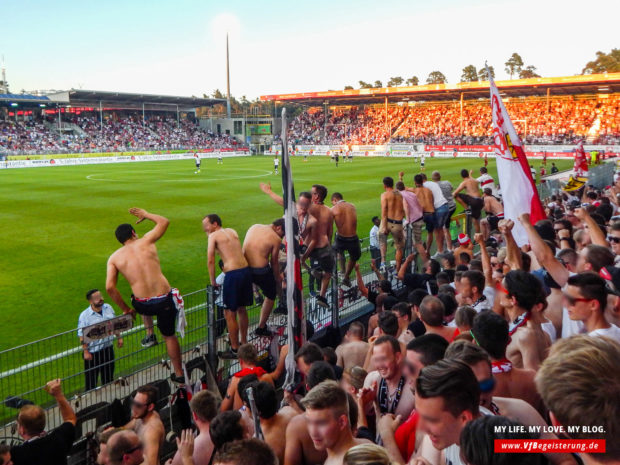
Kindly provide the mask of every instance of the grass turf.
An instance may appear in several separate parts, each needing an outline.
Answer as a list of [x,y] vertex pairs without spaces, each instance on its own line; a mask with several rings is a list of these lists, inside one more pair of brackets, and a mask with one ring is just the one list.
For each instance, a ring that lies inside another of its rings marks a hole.
[[[224,160],[219,166],[215,159],[203,159],[202,172],[196,175],[193,160],[1,170],[0,175],[0,223],[4,232],[0,247],[0,287],[3,297],[0,306],[3,327],[0,350],[68,330],[76,326],[79,314],[87,305],[84,295],[91,288],[104,289],[107,257],[120,246],[113,235],[117,224],[136,220],[128,212],[129,207],[138,206],[171,219],[170,227],[158,246],[163,271],[171,283],[185,293],[202,288],[209,282],[206,264],[206,237],[200,225],[204,214],[219,213],[225,226],[235,228],[242,238],[251,224],[270,222],[282,214],[282,210],[258,189],[259,182],[271,181],[275,192],[281,192],[280,176],[274,175],[272,157],[245,157]],[[379,214],[379,196],[383,190],[381,181],[384,176],[396,177],[399,171],[405,171],[408,186],[420,167],[409,158],[357,158],[351,163],[340,162],[338,169],[327,157],[310,157],[306,163],[299,157],[291,160],[296,191],[309,190],[313,182],[326,185],[331,193],[338,191],[358,208],[358,235],[366,237],[371,226],[370,217]],[[426,159],[426,173],[440,169],[443,178],[458,186],[462,168],[478,170],[482,163],[480,159]],[[126,300],[130,294],[127,284],[121,276],[118,285]],[[135,226],[141,236],[153,226],[147,221]],[[571,160],[557,160],[559,169],[570,167]],[[495,161],[489,161],[489,172],[496,178]],[[538,169],[541,161],[532,163]]]

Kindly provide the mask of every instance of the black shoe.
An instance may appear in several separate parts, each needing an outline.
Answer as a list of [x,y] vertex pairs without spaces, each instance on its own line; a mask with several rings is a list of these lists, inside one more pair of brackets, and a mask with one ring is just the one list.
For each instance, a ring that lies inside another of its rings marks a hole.
[[348,287],[352,287],[352,284],[350,278],[343,278],[342,281],[341,281],[344,286]]
[[265,337],[269,337],[273,336],[274,333],[270,329],[265,326],[266,327],[259,327],[255,328],[254,333],[255,335],[260,337],[264,336]]
[[151,334],[142,339],[141,343],[142,347],[151,347],[158,344],[157,338],[156,338],[155,334]]
[[184,385],[185,383],[185,377],[183,376],[178,376],[174,373],[172,373],[170,377],[172,382],[177,384]]
[[225,360],[231,360],[238,359],[238,356],[237,351],[231,348],[225,351],[218,351],[218,357]]
[[318,306],[319,305],[320,305],[325,308],[329,308],[329,305],[326,298],[321,296],[317,296],[316,298]]

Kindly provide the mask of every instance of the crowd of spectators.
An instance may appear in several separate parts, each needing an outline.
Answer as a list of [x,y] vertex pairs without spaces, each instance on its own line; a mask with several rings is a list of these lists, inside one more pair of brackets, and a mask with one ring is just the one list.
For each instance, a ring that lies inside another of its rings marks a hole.
[[149,116],[145,122],[142,121],[142,114],[132,113],[106,114],[102,125],[99,115],[94,113],[82,113],[78,115],[66,115],[62,117],[59,132],[57,116],[51,116],[23,121],[0,121],[0,151],[4,154],[76,153],[97,152],[116,152],[146,150],[205,149],[234,148],[240,145],[234,137],[226,134],[216,134],[201,127],[194,121],[162,116]]
[[[471,239],[465,234],[438,246],[438,253],[432,256],[420,233],[423,221],[441,232],[446,220],[439,212],[449,198],[464,199],[437,171],[429,181],[422,173],[414,175],[415,187],[406,187],[402,171],[395,189],[412,195],[396,194],[390,177],[383,178],[384,195],[398,198],[390,213],[391,235],[410,228],[417,251],[396,263],[395,276],[387,275],[384,249],[371,265],[377,279],[366,283],[355,263],[356,291],[374,307],[369,320],[350,322],[346,333],[314,338],[295,351],[295,383],[282,387],[289,345],[282,345],[274,372],[264,370],[253,343],[242,344],[236,354],[240,368],[223,394],[214,386],[193,394],[190,404],[193,427],[180,433],[176,454],[167,465],[296,465],[301,463],[407,465],[532,465],[542,463],[564,465],[617,463],[620,459],[618,400],[620,383],[620,174],[606,190],[584,189],[580,196],[569,194],[543,199],[548,218],[533,224],[527,212],[514,219],[490,220],[504,211],[498,198],[488,203],[495,185],[483,166],[479,182],[462,173],[465,182],[484,186],[484,206],[490,226],[489,234],[478,233]],[[108,429],[99,436],[98,464],[159,465],[166,427],[157,411],[158,390],[152,384],[138,387],[131,401],[131,419],[120,429]],[[55,399],[64,423],[46,434],[43,409],[29,404],[20,408],[15,429],[25,442],[0,448],[0,464],[28,465],[42,462],[65,465],[75,437],[76,416],[56,379],[45,387]],[[605,452],[593,454],[587,445],[574,456],[561,449],[539,449],[497,456],[495,440],[561,440],[605,440]],[[301,200],[311,198],[314,206],[325,209],[326,186],[314,184],[312,193],[300,194],[297,217],[310,214]],[[311,221],[343,228],[333,210],[355,215],[338,192],[332,195],[332,216]],[[524,227],[529,243],[519,248],[512,233],[516,220]],[[387,247],[387,229],[373,221],[381,248]],[[354,288],[347,277],[338,285]],[[481,212],[466,211],[476,221]],[[395,237],[394,248],[405,247]],[[276,388],[284,387],[281,399]]]
[[[324,111],[315,109],[301,114],[289,124],[290,138],[298,144],[371,144],[402,143],[453,144],[462,145],[491,144],[491,109],[486,101],[465,101],[462,108],[460,102],[440,103],[426,103],[404,106],[389,106],[387,112],[383,106],[370,107],[365,109],[356,107],[331,110],[326,125]],[[518,98],[506,99],[504,103],[522,140],[530,144],[573,144],[586,137],[591,143],[612,144],[620,142],[620,97],[613,96],[607,99],[586,98],[580,99],[571,98],[535,99]]]

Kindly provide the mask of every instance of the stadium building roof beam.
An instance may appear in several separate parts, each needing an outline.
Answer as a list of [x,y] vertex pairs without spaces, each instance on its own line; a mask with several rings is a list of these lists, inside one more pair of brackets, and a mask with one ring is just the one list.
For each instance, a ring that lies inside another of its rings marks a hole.
[[51,100],[59,103],[77,106],[96,107],[101,103],[107,106],[116,106],[129,109],[142,109],[142,105],[148,105],[150,110],[160,110],[177,111],[177,106],[180,111],[194,111],[195,108],[227,103],[225,99],[171,96],[137,93],[130,93],[74,89],[70,90],[47,95]]
[[[472,100],[482,98],[489,98],[489,81],[479,81],[477,82],[463,82],[456,84],[437,84],[417,86],[344,90],[338,91],[316,92],[270,95],[261,96],[260,100],[267,101],[288,102],[311,106],[318,106],[327,103],[331,105],[358,105],[384,103],[386,98],[389,103],[416,101],[444,101],[460,100],[462,93],[465,100]],[[550,90],[551,95],[567,95],[613,93],[620,92],[620,73],[607,73],[603,74],[582,75],[565,77],[521,79],[498,81],[496,83],[502,94],[508,97],[537,96],[546,96]]]

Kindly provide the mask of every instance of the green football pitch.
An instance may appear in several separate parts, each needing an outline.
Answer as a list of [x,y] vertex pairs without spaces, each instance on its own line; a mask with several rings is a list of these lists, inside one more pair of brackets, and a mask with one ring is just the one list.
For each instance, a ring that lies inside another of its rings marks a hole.
[[[273,173],[273,159],[266,157],[226,158],[221,165],[214,159],[203,159],[202,172],[196,175],[193,160],[3,170],[0,174],[0,222],[3,234],[0,243],[0,276],[2,328],[0,350],[75,328],[79,314],[87,305],[84,295],[91,288],[104,289],[107,257],[120,246],[113,235],[117,224],[136,221],[127,211],[134,206],[163,215],[171,220],[168,231],[158,244],[162,268],[172,285],[185,292],[204,288],[208,281],[206,262],[206,237],[201,227],[202,218],[209,213],[219,213],[225,226],[235,228],[242,239],[251,224],[272,222],[283,210],[259,190],[259,182],[271,182],[274,190],[281,194],[281,177]],[[381,180],[385,176],[397,177],[399,171],[404,171],[406,184],[410,185],[420,167],[409,158],[357,158],[351,163],[340,162],[338,168],[326,157],[310,157],[307,162],[293,157],[292,166],[296,192],[308,190],[314,182],[326,185],[330,194],[337,191],[358,208],[358,235],[368,237],[372,216],[379,214],[379,197],[383,189]],[[457,185],[462,168],[477,170],[483,164],[481,159],[438,159],[426,158],[426,171],[440,170],[442,177]],[[150,229],[152,223],[146,221],[135,227],[140,236]],[[126,299],[130,294],[127,283],[119,277],[119,287]],[[560,169],[570,167],[570,160],[555,161]],[[495,162],[490,160],[489,171],[495,177]],[[533,164],[537,169],[541,163],[537,159]]]

